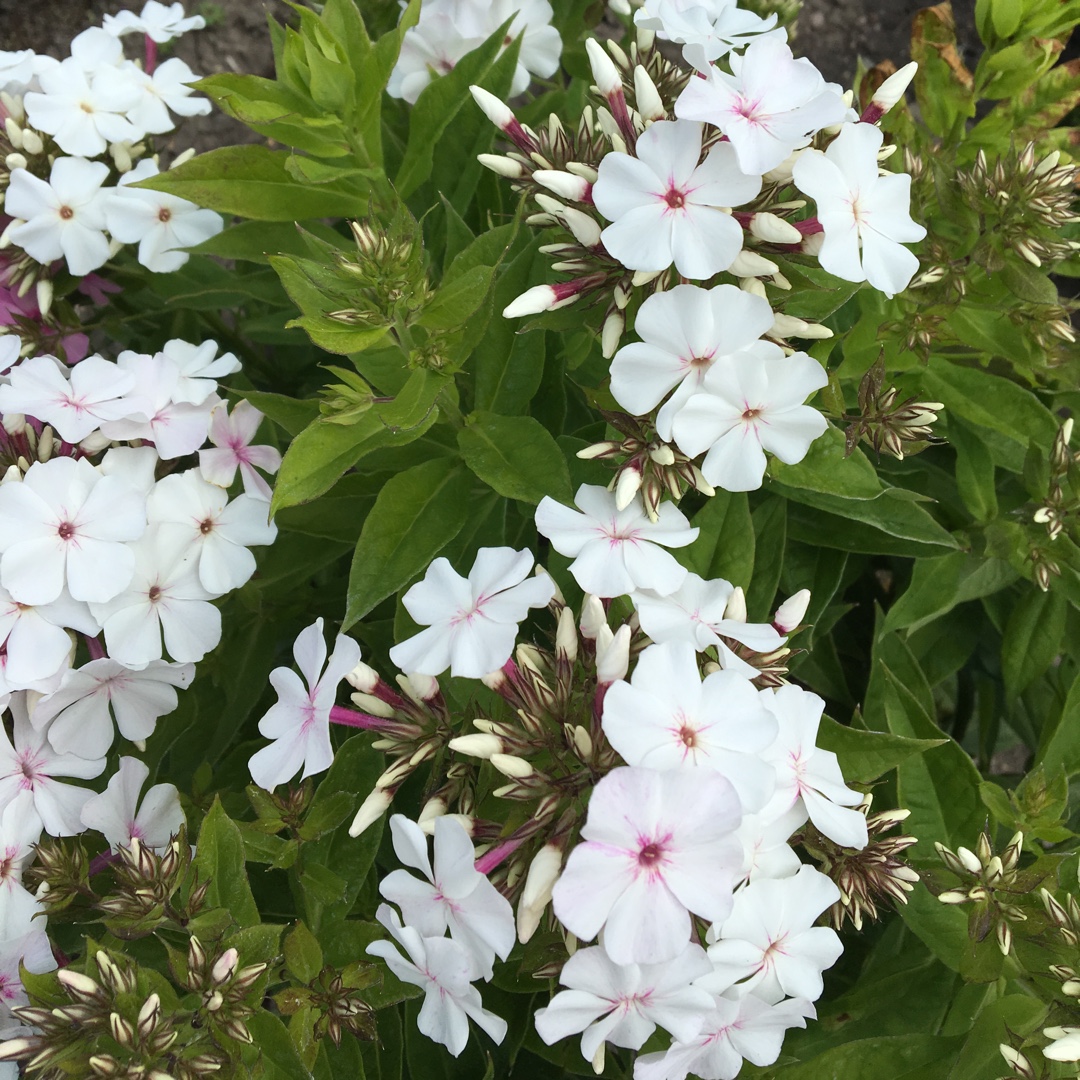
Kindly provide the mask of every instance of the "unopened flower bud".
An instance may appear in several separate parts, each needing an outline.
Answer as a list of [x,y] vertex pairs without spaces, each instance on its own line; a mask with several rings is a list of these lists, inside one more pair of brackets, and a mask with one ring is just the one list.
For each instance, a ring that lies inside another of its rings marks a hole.
[[729,272],[739,278],[747,278],[773,275],[779,271],[779,266],[775,263],[754,252],[744,248],[737,256],[729,268]]
[[635,98],[637,109],[646,125],[652,122],[665,119],[666,113],[662,99],[653,80],[645,67],[639,64],[634,69],[634,76]]
[[99,984],[90,977],[69,968],[60,968],[57,973],[58,980],[76,999],[82,1001],[97,1000],[102,997],[102,990]]
[[377,820],[384,815],[391,804],[392,796],[385,790],[376,787],[367,797],[358,810],[349,829],[349,835],[353,837],[358,836]]
[[969,900],[969,895],[963,891],[957,890],[948,890],[939,894],[937,898],[939,902],[948,905],[955,905],[965,903]]
[[558,170],[539,169],[533,172],[532,177],[535,181],[560,197],[575,202],[583,202],[590,201],[590,193],[591,185],[586,179],[566,171]]
[[539,285],[531,288],[511,302],[502,312],[504,318],[514,318],[541,313],[556,308],[559,303],[559,298],[554,288],[549,285]]
[[863,122],[874,123],[895,106],[905,94],[918,69],[918,64],[912,61],[887,78],[874,94],[870,105],[863,115]]
[[512,158],[502,155],[488,154],[479,154],[476,160],[486,168],[500,176],[511,179],[520,179],[527,173],[522,163]]
[[216,985],[222,984],[231,978],[237,967],[239,958],[236,948],[229,948],[216,960],[211,970],[211,981]]
[[[597,636],[597,653],[596,658],[598,682],[602,685],[609,685],[626,677],[628,668],[631,633],[630,627],[626,623],[619,628],[605,648],[601,648],[601,636]],[[606,623],[600,631],[606,630],[610,633]]]
[[345,677],[346,681],[356,690],[365,694],[371,694],[380,681],[380,677],[374,669],[365,663],[359,662]]
[[982,863],[976,854],[966,847],[961,846],[956,849],[956,855],[966,870],[974,874],[980,874],[983,868]]
[[493,755],[505,753],[505,744],[497,735],[481,733],[473,733],[452,738],[447,745],[452,751],[485,760],[491,759]]
[[558,656],[571,664],[575,662],[578,652],[578,635],[572,610],[568,607],[564,607],[560,613],[556,631],[556,651]]
[[594,249],[599,245],[602,231],[600,224],[590,215],[574,207],[565,207],[559,216],[566,227],[571,233],[579,244],[588,249]]
[[571,730],[571,739],[576,753],[584,762],[591,758],[593,750],[593,744],[592,739],[588,731],[582,725],[576,725]]
[[787,635],[800,625],[806,614],[811,597],[811,592],[807,589],[802,589],[790,597],[779,606],[774,615],[772,622],[773,626],[780,634]]
[[745,594],[741,587],[735,587],[727,602],[724,613],[724,619],[739,622],[745,623],[748,617]]
[[507,105],[493,94],[480,86],[472,85],[470,91],[476,103],[495,126],[505,131],[515,122],[515,116]]
[[607,52],[597,40],[591,38],[586,41],[586,47],[595,85],[603,96],[608,97],[617,92],[622,92],[622,79],[617,67]]
[[491,764],[501,773],[511,779],[525,779],[531,776],[534,772],[532,765],[524,759],[515,755],[496,752],[490,756]]
[[620,470],[615,490],[615,500],[617,510],[622,511],[633,502],[642,485],[643,475],[641,469],[633,465],[628,465]]
[[529,941],[538,927],[544,911],[551,898],[553,889],[560,874],[562,863],[562,850],[556,845],[548,843],[536,854],[529,865],[516,915],[518,938],[523,944]]
[[803,235],[793,225],[773,213],[760,212],[755,214],[750,218],[749,229],[752,235],[766,242],[780,244],[800,244]]
[[582,606],[580,621],[581,634],[586,640],[595,641],[601,629],[607,627],[607,617],[602,601],[593,594],[586,594]]
[[608,360],[612,358],[617,350],[625,327],[625,316],[621,310],[616,309],[608,314],[603,325],[601,341],[603,358]]

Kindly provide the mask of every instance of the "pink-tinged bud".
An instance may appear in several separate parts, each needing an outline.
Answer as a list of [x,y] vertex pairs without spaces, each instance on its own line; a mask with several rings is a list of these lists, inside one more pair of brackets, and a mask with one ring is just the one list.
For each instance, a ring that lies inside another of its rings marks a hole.
[[802,589],[790,597],[779,606],[775,613],[772,623],[775,629],[781,634],[785,635],[789,634],[801,624],[807,610],[811,597],[811,592],[807,589]]
[[622,79],[617,67],[607,52],[596,39],[589,38],[586,42],[586,47],[594,81],[598,90],[604,97],[608,97],[617,92],[622,93]]
[[528,154],[538,150],[538,146],[535,140],[523,127],[506,104],[494,95],[481,87],[473,85],[470,90],[475,101],[492,123],[501,130],[524,152]]
[[556,309],[574,302],[581,293],[603,282],[607,276],[603,272],[551,285],[541,285],[533,287],[514,300],[502,312],[504,318],[514,318]]
[[591,202],[591,183],[582,177],[560,170],[539,169],[533,172],[533,180],[562,198],[577,202]]
[[727,603],[724,613],[724,619],[739,622],[746,623],[748,616],[744,590],[740,587],[735,587]]
[[634,69],[634,75],[635,97],[637,110],[646,124],[659,120],[665,119],[666,113],[663,102],[654,82],[646,69],[639,64]]
[[750,216],[749,230],[753,236],[766,242],[778,244],[797,244],[801,242],[802,236],[798,229],[787,221],[772,213],[761,212]]
[[824,231],[805,235],[799,248],[802,253],[816,258],[820,253],[824,245]]
[[864,112],[860,120],[866,123],[875,123],[901,100],[919,68],[917,62],[912,61],[886,79],[874,94],[870,104]]
[[378,673],[367,664],[360,662],[345,677],[350,686],[362,693],[371,694],[380,681]]
[[546,844],[534,857],[529,866],[518,907],[516,917],[518,939],[523,944],[529,941],[538,927],[544,911],[551,899],[553,889],[561,873],[562,861],[562,849],[553,844]]
[[447,745],[452,751],[485,760],[490,760],[495,754],[502,754],[505,750],[505,745],[502,739],[493,734],[483,733],[475,733],[456,737],[450,740]]
[[582,637],[590,641],[595,641],[602,628],[607,628],[607,617],[602,601],[596,596],[592,594],[587,594],[584,598],[579,625]]
[[439,685],[437,679],[433,676],[415,673],[409,673],[402,676],[398,675],[397,681],[401,689],[414,701],[419,704],[425,704],[435,699],[439,693]]
[[391,793],[385,790],[377,788],[369,794],[358,810],[349,829],[349,835],[353,837],[359,836],[372,824],[385,814],[391,803],[392,799]]
[[228,948],[216,961],[211,970],[211,980],[215,985],[219,985],[231,978],[237,967],[239,958],[236,948]]
[[628,667],[631,636],[630,626],[623,624],[603,649],[601,645],[601,638],[605,629],[610,634],[606,624],[597,639],[597,678],[600,685],[609,685],[626,677]]

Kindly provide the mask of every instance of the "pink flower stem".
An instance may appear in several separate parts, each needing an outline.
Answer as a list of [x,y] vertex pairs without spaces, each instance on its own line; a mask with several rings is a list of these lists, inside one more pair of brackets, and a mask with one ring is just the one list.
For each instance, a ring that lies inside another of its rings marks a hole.
[[110,850],[95,856],[90,865],[88,873],[91,877],[119,861],[119,853],[115,853]]
[[812,217],[803,221],[790,223],[804,236],[813,235],[824,232],[824,228],[816,217]]
[[145,71],[147,75],[152,75],[157,65],[158,53],[158,44],[147,34],[144,39],[145,47]]
[[105,648],[97,638],[89,635],[84,636],[91,659],[96,660],[105,658],[107,655]]
[[387,725],[387,721],[382,718],[377,717],[344,707],[335,705],[331,708],[329,718],[331,723],[370,730],[382,731]]
[[526,836],[512,837],[494,847],[475,861],[475,869],[486,876],[499,865],[525,842]]

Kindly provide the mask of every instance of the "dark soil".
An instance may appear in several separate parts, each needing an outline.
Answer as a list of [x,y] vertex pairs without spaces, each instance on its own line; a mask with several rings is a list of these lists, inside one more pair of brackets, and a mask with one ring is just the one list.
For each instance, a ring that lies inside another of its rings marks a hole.
[[[797,52],[810,57],[830,80],[849,86],[859,58],[869,65],[888,58],[899,66],[908,61],[911,17],[931,0],[805,0],[796,45]],[[268,13],[284,21],[290,9],[280,0],[187,0],[188,11],[201,11],[208,19],[208,29],[186,35],[177,45],[176,51],[200,76],[224,71],[272,76],[272,55],[265,22]],[[8,50],[27,48],[62,56],[73,35],[91,25],[99,25],[103,13],[142,6],[139,0],[0,0],[0,46]],[[210,117],[189,119],[182,124],[180,146],[167,148],[176,151],[192,144],[200,150],[259,138],[243,126],[216,111]],[[973,25],[974,0],[954,0],[961,57],[971,65],[977,56],[977,40]]]

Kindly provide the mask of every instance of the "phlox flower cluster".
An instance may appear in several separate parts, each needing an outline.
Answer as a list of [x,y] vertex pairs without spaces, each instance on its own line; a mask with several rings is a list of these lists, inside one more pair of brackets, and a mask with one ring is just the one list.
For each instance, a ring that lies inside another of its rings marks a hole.
[[[904,245],[922,240],[926,230],[909,217],[910,176],[880,167],[889,154],[878,121],[902,96],[916,69],[912,64],[884,83],[861,116],[851,108],[852,95],[826,80],[808,59],[794,57],[783,29],[728,0],[648,0],[633,14],[639,36],[629,52],[587,41],[598,105],[587,107],[573,135],[556,116],[539,133],[520,124],[508,107],[480,88],[473,88],[477,102],[513,145],[508,155],[481,155],[481,161],[535,201],[530,225],[555,231],[557,242],[544,247],[567,280],[532,287],[504,309],[506,318],[538,314],[589,297],[608,300],[601,345],[611,364],[611,395],[650,434],[645,456],[615,444],[600,444],[582,454],[625,458],[613,486],[619,513],[644,487],[646,515],[656,524],[664,490],[677,498],[691,485],[705,494],[760,488],[772,457],[790,465],[800,462],[829,423],[809,402],[829,381],[823,363],[790,344],[793,339],[831,338],[831,328],[784,313],[790,272],[814,262],[838,278],[866,283],[890,296],[905,290],[918,268],[918,258]],[[653,38],[681,43],[690,73],[657,52]],[[621,345],[629,328],[637,339]]]
[[[537,508],[537,522],[587,594],[577,625],[554,580],[524,550],[481,548],[467,577],[439,558],[404,596],[407,611],[424,629],[390,651],[404,672],[390,685],[362,661],[355,641],[339,635],[328,662],[321,619],[298,637],[294,656],[304,680],[285,667],[271,674],[280,699],[259,725],[271,742],[250,760],[252,779],[267,788],[329,768],[331,723],[367,729],[393,758],[358,811],[350,831],[356,836],[384,814],[404,781],[427,761],[440,761],[418,819],[389,818],[394,850],[402,866],[381,880],[378,919],[391,936],[368,947],[401,979],[424,989],[418,1028],[458,1056],[468,1041],[470,1020],[498,1043],[507,1025],[482,1004],[482,982],[522,944],[543,932],[546,977],[557,977],[563,986],[535,1016],[536,1031],[546,1043],[579,1038],[582,1055],[602,1072],[606,1045],[640,1050],[659,1028],[671,1036],[667,1048],[639,1056],[634,1075],[644,1080],[735,1077],[745,1059],[764,1066],[777,1060],[786,1029],[804,1026],[842,947],[835,930],[816,924],[841,898],[840,888],[797,850],[806,829],[841,848],[863,849],[869,841],[863,794],[847,786],[835,755],[817,744],[824,701],[783,678],[788,636],[799,628],[810,598],[804,591],[782,604],[768,624],[748,623],[742,589],[689,574],[664,548],[691,543],[696,533],[672,504],[652,523],[638,498],[619,511],[610,492],[586,485],[577,495],[581,513],[548,501]],[[435,678],[448,670],[453,678],[480,678],[508,707],[505,711],[470,708],[472,733],[454,713]],[[553,652],[516,642],[526,617],[546,606],[558,619]],[[602,598],[630,597],[636,617],[613,630]],[[352,708],[335,704],[341,681],[352,686]],[[532,803],[532,815],[498,808]]]
[[[0,184],[4,200],[5,286],[11,281],[25,288],[40,281],[39,298],[49,296],[48,280],[60,268],[81,279],[104,265],[123,245],[136,245],[138,261],[153,272],[172,272],[188,260],[187,249],[218,233],[223,225],[221,217],[184,199],[134,186],[159,172],[151,140],[175,131],[176,118],[208,114],[210,101],[194,96],[191,84],[199,78],[176,56],[157,63],[157,46],[205,24],[201,16],[185,17],[182,5],[149,0],[139,16],[129,10],[105,18],[104,25],[85,30],[72,40],[69,55],[61,60],[28,51],[0,52],[0,117],[4,122]],[[135,34],[145,42],[145,56],[135,61],[126,57],[124,45]]]
[[405,33],[399,58],[390,78],[388,89],[390,95],[414,103],[433,78],[446,74],[468,53],[482,44],[509,19],[504,48],[520,36],[521,44],[510,92],[514,95],[524,93],[533,77],[549,78],[557,71],[563,45],[557,29],[551,25],[553,10],[548,0],[423,0],[418,23]]
[[[219,643],[222,616],[212,601],[245,584],[256,568],[251,548],[274,541],[265,481],[253,468],[276,469],[280,459],[270,447],[250,446],[261,416],[244,402],[230,410],[218,392],[218,378],[239,371],[239,362],[211,341],[196,344],[174,339],[152,354],[123,351],[115,361],[93,354],[70,367],[48,354],[18,360],[19,339],[10,334],[11,353],[0,381],[0,563],[0,701],[7,719],[0,726],[0,845],[6,849],[0,898],[0,937],[5,949],[20,949],[28,966],[51,959],[38,904],[20,882],[40,835],[69,836],[93,829],[113,851],[135,841],[162,849],[185,821],[174,785],[147,785],[151,773],[138,756],[162,716],[172,712],[194,676],[195,663]],[[115,773],[104,776],[118,734],[126,742]],[[229,496],[238,469],[246,490]],[[26,1002],[4,992],[5,1007]]]

